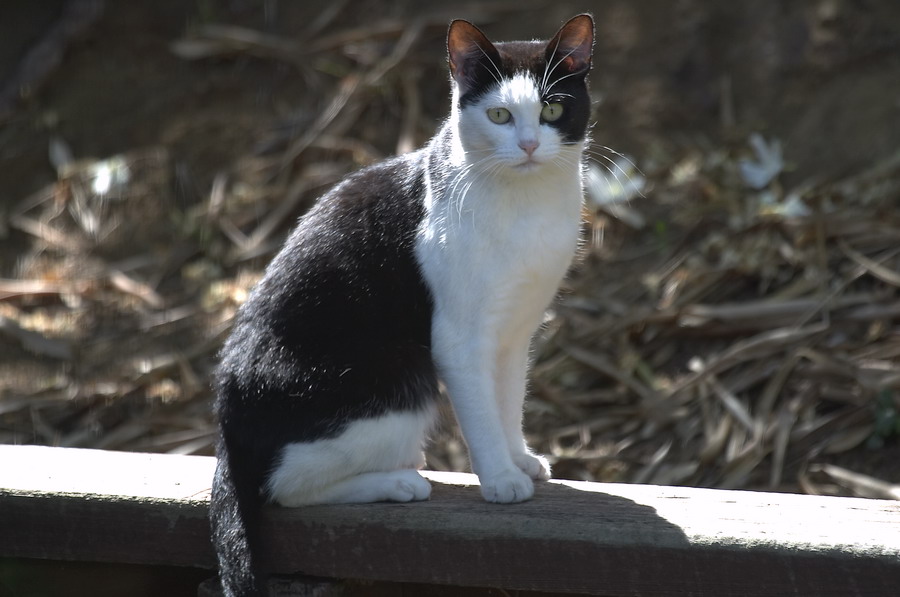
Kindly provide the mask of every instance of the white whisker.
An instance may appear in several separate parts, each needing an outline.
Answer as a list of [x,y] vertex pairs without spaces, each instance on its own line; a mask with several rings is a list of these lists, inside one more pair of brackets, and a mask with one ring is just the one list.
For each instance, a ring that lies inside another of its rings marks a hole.
[[[608,162],[613,166],[624,173],[627,178],[628,174],[613,160],[607,156],[594,152],[588,151],[589,157],[598,157],[602,158]],[[594,159],[595,163],[604,167],[604,168],[616,181],[620,188],[624,186],[619,178],[618,173],[607,165]],[[609,184],[608,178],[606,183]]]
[[569,73],[557,79],[547,88],[547,92],[563,80],[573,76],[579,75],[582,73],[576,72],[572,72],[574,73]]
[[[617,190],[612,185],[610,181],[609,177],[601,175],[607,187],[607,191],[610,197],[614,197],[619,194]],[[621,183],[616,176],[613,170],[607,165],[594,159],[593,162],[604,169],[608,173],[615,178],[620,188],[623,188]]]
[[[570,52],[558,60],[549,71],[549,74],[553,75],[552,74],[561,63],[575,52],[578,48],[573,48]],[[572,76],[579,73],[571,73],[559,78],[551,84],[544,89],[542,89],[542,94],[548,92],[560,81],[570,76]],[[554,51],[554,56],[556,53],[556,49],[558,49],[559,41],[555,50]]]
[[[595,150],[587,148],[586,153],[589,157],[594,158],[598,157],[605,160],[625,176],[628,182],[627,187],[622,182],[619,178],[618,174],[608,166],[594,159],[594,162],[604,167],[615,179],[617,183],[621,188],[633,188],[641,198],[647,199],[641,189],[643,185],[636,182],[631,176],[619,163],[607,156],[602,154]],[[626,156],[616,153],[621,157],[627,161],[637,170],[639,175],[643,177],[643,173]]]
[[[542,96],[548,88],[546,87],[548,79],[553,70],[555,66],[551,69],[548,68],[550,63],[548,60],[545,64],[545,68],[542,79],[541,84],[539,91]],[[561,37],[557,39],[556,44],[554,48],[553,55],[555,56],[558,50],[561,39]]]
[[[446,194],[450,203],[449,213],[456,212],[456,226],[460,226],[466,197],[473,186],[486,174],[492,174],[501,165],[493,155],[490,155],[467,164],[454,174],[453,178],[446,185]],[[452,227],[454,224],[452,216],[448,222],[448,226]],[[474,209],[470,211],[474,219]]]
[[646,176],[636,164],[629,158],[624,154],[617,151],[607,146],[598,145],[599,148],[610,152],[622,158],[623,159],[642,176]]
[[488,60],[494,69],[493,73],[490,69],[488,69],[498,85],[502,84],[501,81],[503,77],[500,70],[489,55],[485,51],[480,45],[476,44],[477,47]]

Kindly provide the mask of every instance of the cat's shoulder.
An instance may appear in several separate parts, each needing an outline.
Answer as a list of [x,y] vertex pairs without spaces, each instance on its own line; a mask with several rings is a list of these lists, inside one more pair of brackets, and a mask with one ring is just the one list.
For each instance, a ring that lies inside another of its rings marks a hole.
[[386,159],[350,173],[318,199],[313,206],[300,220],[289,238],[287,245],[294,246],[302,242],[309,249],[315,247],[326,250],[332,242],[342,242],[354,236],[357,243],[363,240],[359,235],[372,229],[373,225],[378,228],[398,226],[405,222],[414,226],[420,217],[421,193],[423,181],[423,161],[421,150]]
[[388,158],[382,161],[369,165],[349,174],[323,197],[321,203],[327,204],[331,202],[344,203],[361,203],[371,207],[373,203],[379,203],[385,198],[394,198],[401,194],[416,193],[422,181],[424,162],[423,150],[416,151]]

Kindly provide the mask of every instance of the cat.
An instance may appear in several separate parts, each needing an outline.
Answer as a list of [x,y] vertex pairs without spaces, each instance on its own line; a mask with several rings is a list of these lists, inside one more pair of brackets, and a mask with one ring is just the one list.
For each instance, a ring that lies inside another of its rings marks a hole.
[[259,558],[259,517],[264,502],[291,507],[325,503],[428,500],[432,487],[417,471],[424,466],[423,448],[436,416],[436,402],[442,382],[449,395],[485,500],[500,503],[520,502],[533,497],[533,481],[551,478],[548,461],[530,450],[523,436],[522,415],[531,340],[579,245],[582,202],[582,163],[591,106],[587,83],[595,28],[590,14],[570,18],[550,41],[491,43],[480,29],[465,20],[452,21],[446,38],[452,89],[451,115],[424,148],[356,172],[325,194],[297,225],[240,310],[215,374],[216,408],[220,432],[210,514],[225,595],[266,594]]

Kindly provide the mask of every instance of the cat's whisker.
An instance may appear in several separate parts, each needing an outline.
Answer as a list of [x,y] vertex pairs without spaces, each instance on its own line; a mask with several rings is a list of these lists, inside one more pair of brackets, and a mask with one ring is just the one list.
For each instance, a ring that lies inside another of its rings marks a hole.
[[466,165],[458,171],[448,184],[448,190],[447,194],[452,207],[456,207],[456,209],[450,211],[456,211],[458,223],[461,219],[461,202],[458,191],[460,183],[466,180],[468,175],[478,162],[474,162]]
[[[592,159],[595,163],[603,167],[616,181],[619,186],[623,186],[617,172],[610,167],[611,165],[621,171],[627,176],[629,175],[613,160],[607,156],[587,150],[588,159]],[[601,158],[607,161],[610,165],[599,161],[595,158]]]
[[[608,193],[610,197],[615,197],[620,194],[618,190],[614,188],[610,181],[609,177],[605,176],[601,174],[603,180],[606,185]],[[621,183],[616,176],[613,170],[607,165],[594,159],[595,160],[591,160],[596,164],[601,167],[613,177],[616,178],[617,183],[620,189],[623,187]]]
[[[609,164],[620,169],[616,163],[612,161],[606,156],[598,155],[606,160],[610,164],[599,161],[594,155],[586,154],[588,161],[595,164],[603,169],[610,176],[602,175],[609,197],[618,197],[624,195],[626,201],[630,201],[630,196],[623,190],[633,188],[640,192],[640,188],[630,177],[627,172],[622,171],[628,179],[628,185],[624,184],[617,173]],[[610,177],[615,181],[616,186],[613,186]]]
[[550,161],[549,165],[553,166],[557,170],[563,174],[566,170],[567,163],[561,163],[558,159],[554,159]]
[[562,172],[568,175],[574,170],[575,172],[574,176],[578,176],[584,179],[585,174],[584,169],[584,162],[580,155],[578,158],[574,159],[568,157],[560,156],[557,166],[560,170]]
[[[559,59],[553,66],[549,71],[549,74],[552,74],[561,63],[575,52],[578,48],[572,48],[567,54]],[[561,77],[548,86],[544,89],[544,93],[548,92],[560,81],[570,76],[575,75],[579,73],[570,73],[562,77]],[[555,48],[554,52],[554,56],[558,48],[559,42],[557,42],[556,50]]]
[[608,151],[619,157],[623,159],[642,176],[646,176],[643,172],[628,156],[607,146],[599,145],[595,147]]
[[[474,172],[476,173],[470,178],[468,178],[461,191],[456,198],[457,226],[461,228],[463,209],[465,200],[470,190],[484,172],[484,170]],[[474,210],[470,210],[473,218],[473,229],[474,227]]]
[[[628,183],[627,187],[622,182],[619,178],[618,173],[605,164],[595,159],[593,161],[599,165],[602,165],[615,179],[617,183],[621,188],[631,188],[635,190],[640,197],[646,199],[641,189],[642,185],[637,183],[631,176],[619,163],[607,156],[597,151],[590,149],[586,149],[586,154],[591,158],[601,158],[605,160],[626,177]],[[640,169],[633,165],[633,162],[621,154],[617,154],[631,164],[638,172],[642,177],[643,174]]]
[[472,177],[467,179],[463,187],[461,192],[456,198],[457,226],[461,228],[465,201],[466,197],[480,175],[480,172],[476,172]]
[[582,156],[572,157],[565,157],[561,156],[561,160],[566,167],[574,170],[580,174],[583,166]]
[[[584,149],[580,147],[575,143],[562,143],[561,146],[564,150],[559,152],[557,156],[570,164],[580,164],[584,155]],[[575,151],[569,150],[574,147]]]
[[[456,227],[461,227],[462,213],[462,207],[464,203],[465,196],[466,196],[471,185],[471,181],[467,179],[462,188],[460,194],[455,192],[454,203],[456,207],[455,211],[456,215]],[[449,229],[453,229],[453,222],[451,218]]]
[[[456,225],[460,226],[465,198],[472,186],[486,171],[495,167],[497,161],[494,156],[490,155],[465,165],[457,172],[448,184],[448,195],[451,206],[456,213],[457,217]],[[461,191],[460,190],[460,184],[463,184]],[[449,224],[453,224],[452,219]]]
[[[549,77],[553,69],[549,69],[549,60],[545,64],[544,72],[542,78],[540,89],[542,97],[547,89],[546,85]],[[562,38],[558,38],[554,47],[553,55],[556,55]],[[553,68],[555,69],[555,65]]]
[[574,73],[569,73],[557,79],[547,88],[547,92],[559,83],[567,78],[580,75],[582,73],[576,72],[572,72]]
[[500,70],[489,55],[485,51],[480,45],[476,44],[477,47],[488,60],[493,67],[495,71],[488,70],[498,84],[501,84],[501,80],[503,76]]
[[551,94],[545,98],[546,101],[550,101],[557,98],[573,98],[575,97],[571,94],[560,92],[555,93]]
[[[495,157],[492,157],[486,160],[485,159],[486,165],[476,174],[476,178],[482,177],[483,178],[491,178],[495,176],[495,174],[503,168],[503,162]],[[473,213],[473,229],[474,227],[474,210]]]
[[463,153],[467,156],[471,154],[481,153],[484,154],[493,154],[496,150],[493,148],[484,148],[482,149],[474,149],[464,150]]

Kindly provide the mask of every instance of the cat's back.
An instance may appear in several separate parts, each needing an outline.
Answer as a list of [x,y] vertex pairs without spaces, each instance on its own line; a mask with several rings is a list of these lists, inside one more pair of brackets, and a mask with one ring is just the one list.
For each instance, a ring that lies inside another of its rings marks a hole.
[[424,214],[421,195],[423,186],[422,161],[420,151],[392,158],[354,172],[320,198],[315,206],[302,218],[267,271],[267,278],[278,275],[280,266],[289,263],[303,271],[312,270],[319,273],[328,270],[329,264],[340,264],[354,269],[366,267],[402,252],[409,244]]
[[244,365],[256,355],[267,359],[290,352],[290,361],[300,364],[315,355],[319,360],[333,354],[350,361],[377,346],[428,345],[430,336],[431,299],[414,257],[415,234],[424,216],[424,160],[422,152],[411,152],[354,172],[319,199],[316,205],[303,216],[241,309],[233,333],[223,352],[223,366],[234,360]]

